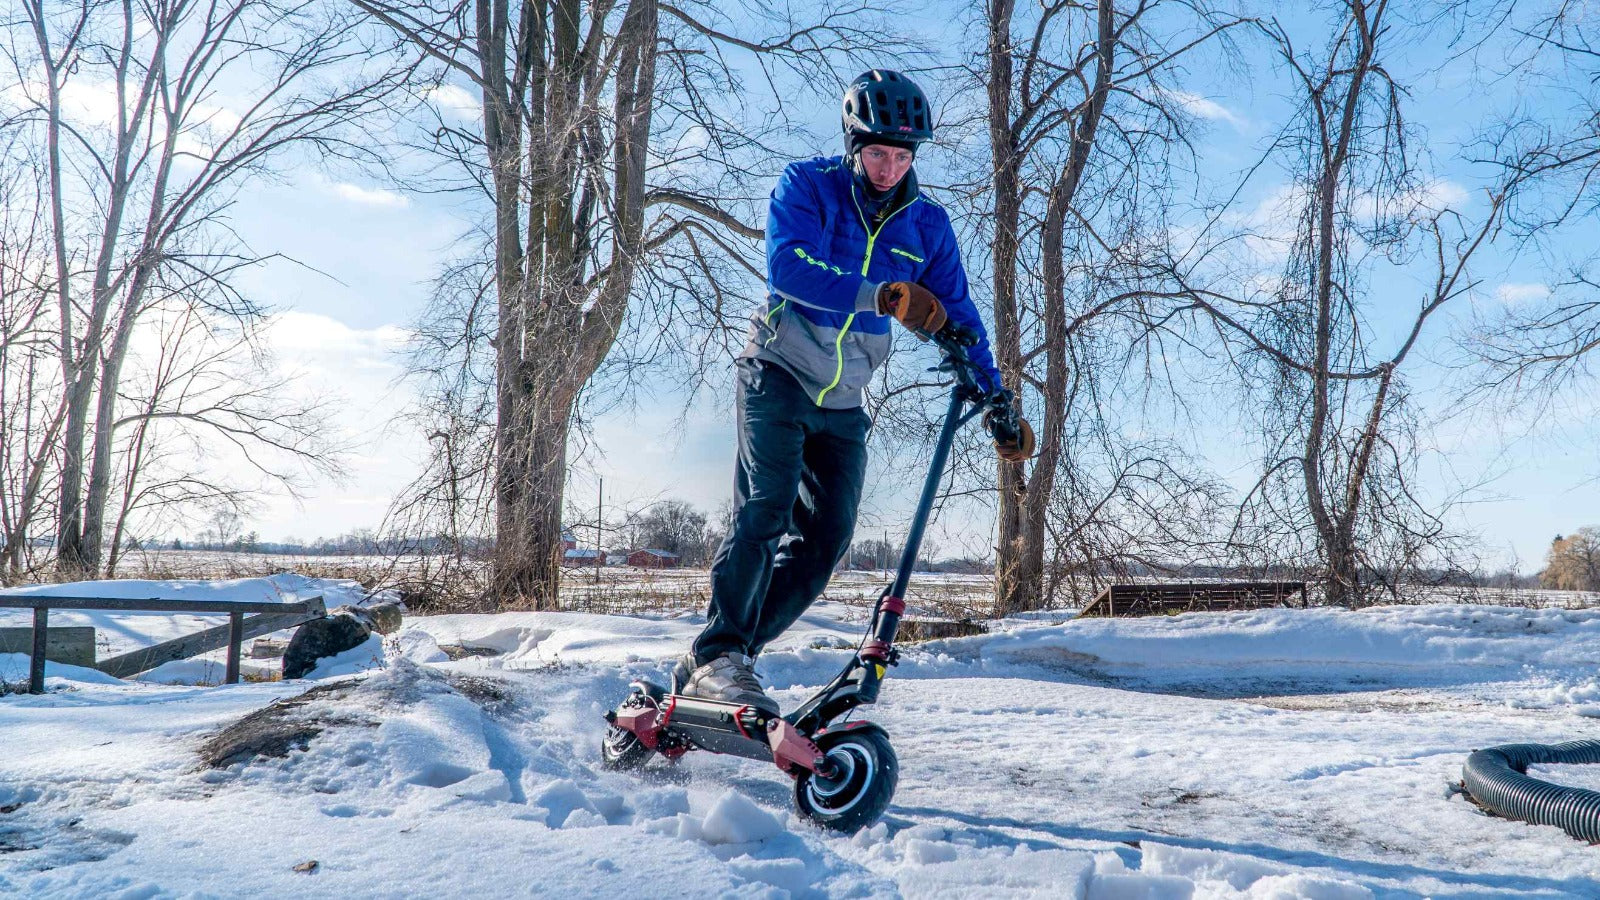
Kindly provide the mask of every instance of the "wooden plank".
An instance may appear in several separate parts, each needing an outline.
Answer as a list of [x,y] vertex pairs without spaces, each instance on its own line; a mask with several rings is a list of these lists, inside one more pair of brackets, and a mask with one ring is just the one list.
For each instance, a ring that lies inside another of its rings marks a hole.
[[0,608],[42,608],[109,611],[193,613],[297,613],[323,609],[323,598],[319,596],[291,602],[257,601],[193,600],[163,598],[117,598],[0,594]]
[[[87,626],[47,628],[45,658],[49,661],[78,666],[93,667],[95,660],[95,628]],[[32,653],[34,632],[33,627],[9,627],[0,629],[0,653]]]
[[[152,669],[166,662],[190,657],[228,645],[232,637],[232,624],[228,623],[187,636],[104,660],[96,664],[95,668],[115,677],[124,678]],[[319,609],[301,613],[272,615],[264,614],[245,617],[241,621],[240,641],[297,625],[324,616],[326,611]]]
[[30,662],[30,678],[29,693],[42,694],[44,690],[44,677],[47,652],[48,620],[49,610],[36,608],[34,614],[31,657]]
[[240,655],[243,638],[243,614],[239,612],[231,612],[229,618],[229,631],[225,683],[230,684],[238,684],[240,677]]

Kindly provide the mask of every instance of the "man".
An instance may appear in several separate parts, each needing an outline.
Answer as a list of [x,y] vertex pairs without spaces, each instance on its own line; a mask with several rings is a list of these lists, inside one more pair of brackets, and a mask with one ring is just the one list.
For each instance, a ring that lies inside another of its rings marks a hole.
[[[933,137],[932,110],[920,87],[898,72],[873,69],[851,83],[843,99],[844,156],[789,164],[771,197],[767,230],[769,303],[753,317],[750,340],[737,361],[738,443],[734,521],[712,564],[709,621],[673,674],[675,692],[779,712],[752,672],[753,658],[794,622],[822,592],[851,539],[865,470],[869,417],[861,408],[863,386],[889,353],[891,318],[925,338],[953,320],[982,336],[969,353],[995,392],[1001,387],[979,313],[972,302],[947,212],[920,194],[912,164],[918,146]],[[1002,459],[1017,461],[1033,455],[1033,433],[1024,421],[1018,434],[996,448]]]

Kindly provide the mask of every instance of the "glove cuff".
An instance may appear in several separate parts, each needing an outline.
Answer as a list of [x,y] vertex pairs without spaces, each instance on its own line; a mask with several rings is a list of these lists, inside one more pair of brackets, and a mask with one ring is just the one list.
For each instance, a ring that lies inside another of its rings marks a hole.
[[883,301],[883,296],[888,287],[888,283],[884,282],[876,283],[864,280],[856,295],[855,311],[859,313],[873,312],[882,315],[887,315]]

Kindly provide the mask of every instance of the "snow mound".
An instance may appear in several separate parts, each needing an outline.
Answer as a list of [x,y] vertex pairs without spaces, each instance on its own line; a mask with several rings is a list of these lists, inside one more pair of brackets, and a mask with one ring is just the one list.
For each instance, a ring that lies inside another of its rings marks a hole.
[[785,827],[778,819],[743,795],[731,790],[722,795],[707,814],[701,825],[702,838],[709,844],[746,844],[767,840],[785,832]]

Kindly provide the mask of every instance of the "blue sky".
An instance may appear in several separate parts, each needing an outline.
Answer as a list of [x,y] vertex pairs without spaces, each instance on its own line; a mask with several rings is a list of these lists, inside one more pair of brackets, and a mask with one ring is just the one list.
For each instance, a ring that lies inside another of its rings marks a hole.
[[[347,483],[318,483],[299,503],[280,495],[269,498],[252,524],[265,538],[314,537],[379,525],[392,495],[415,476],[423,448],[420,437],[394,419],[408,399],[395,352],[426,299],[429,282],[477,213],[457,199],[404,193],[369,176],[305,168],[292,172],[283,183],[256,186],[240,198],[232,223],[257,252],[279,252],[295,261],[276,261],[250,274],[248,288],[282,313],[271,334],[282,365],[302,374],[306,389],[335,392],[347,414],[341,418],[357,448]],[[1503,410],[1448,415],[1452,374],[1441,365],[1426,365],[1412,375],[1432,420],[1423,437],[1441,450],[1426,461],[1425,486],[1435,496],[1453,495],[1474,484],[1458,524],[1481,534],[1489,567],[1517,563],[1524,571],[1538,569],[1551,536],[1600,521],[1600,460],[1585,428],[1555,428]],[[727,389],[701,394],[685,418],[682,392],[666,386],[636,404],[599,417],[573,476],[570,494],[577,505],[592,505],[598,477],[604,477],[607,507],[639,504],[675,496],[712,510],[730,496],[733,446]],[[1261,43],[1244,41],[1242,77],[1201,56],[1179,84],[1204,127],[1202,173],[1229,185],[1279,127],[1288,109]],[[1417,82],[1410,115],[1426,135],[1441,193],[1478,204],[1476,173],[1454,157],[1455,146],[1478,122],[1466,112],[1519,102],[1554,113],[1556,101],[1520,95],[1520,85],[1487,85],[1479,78],[1488,64],[1470,60],[1457,63],[1445,77]],[[1430,327],[1437,358],[1446,356],[1446,335],[1498,303],[1531,303],[1553,276],[1542,257],[1495,254],[1481,265],[1482,295]],[[1254,464],[1233,436],[1226,411],[1219,409],[1214,428],[1186,438],[1227,480],[1241,485],[1254,477]],[[911,493],[880,471],[862,518],[866,532],[898,525]],[[944,551],[980,550],[993,526],[979,514],[948,523],[932,536]],[[1395,297],[1393,315],[1374,314],[1379,331],[1408,320],[1416,288],[1398,271],[1384,289]],[[818,99],[814,139],[797,142],[795,155],[834,148],[833,107]],[[1243,195],[1246,210],[1281,189],[1287,177],[1268,168]],[[1567,419],[1586,422],[1593,400],[1574,394]],[[967,247],[970,268],[980,268],[982,247]],[[1308,17],[1289,23],[1309,35],[1314,24]],[[930,155],[925,179],[940,177]],[[471,98],[449,96],[466,112]],[[726,364],[711,379],[725,385]],[[1422,62],[1401,56],[1403,66]]]

